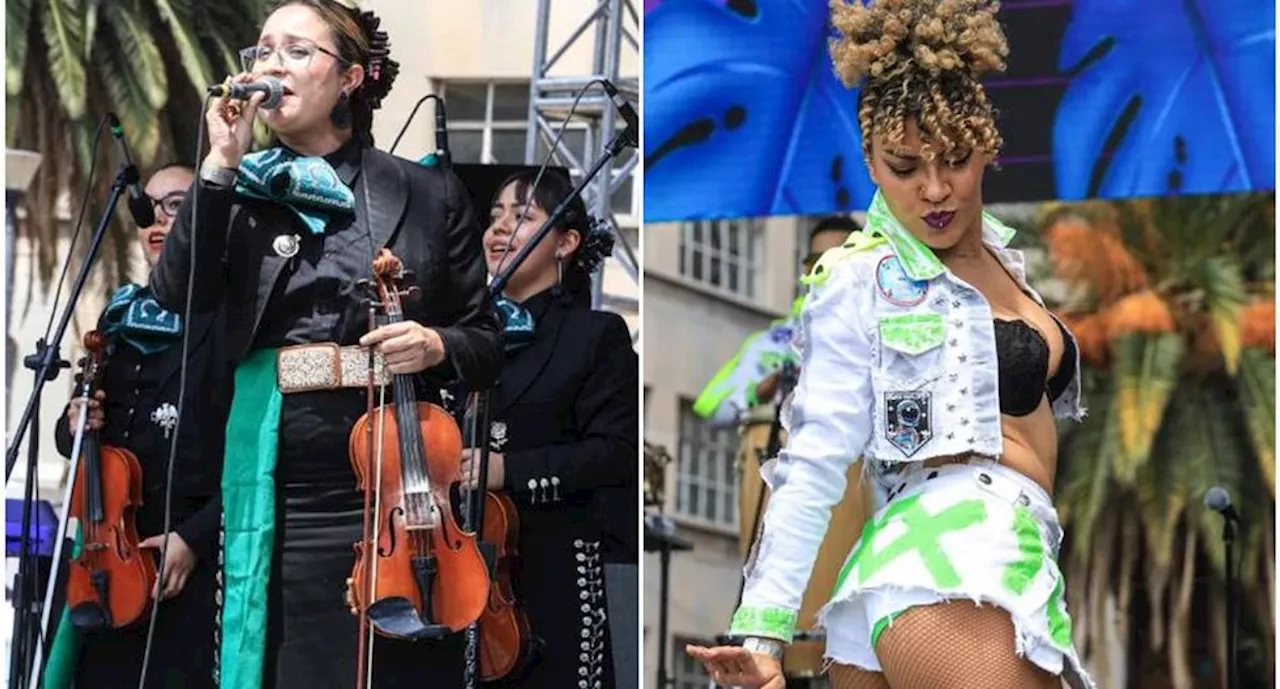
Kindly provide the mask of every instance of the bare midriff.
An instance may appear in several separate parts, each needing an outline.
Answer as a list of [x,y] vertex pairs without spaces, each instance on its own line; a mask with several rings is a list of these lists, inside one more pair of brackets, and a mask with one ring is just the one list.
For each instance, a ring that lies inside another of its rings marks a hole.
[[[999,460],[1000,464],[1024,474],[1044,489],[1048,495],[1053,496],[1057,457],[1057,430],[1047,395],[1036,410],[1029,415],[1018,417],[1003,415],[1001,421],[1003,452]],[[953,463],[962,463],[974,457],[971,453],[933,458],[925,461],[925,466],[933,467]]]

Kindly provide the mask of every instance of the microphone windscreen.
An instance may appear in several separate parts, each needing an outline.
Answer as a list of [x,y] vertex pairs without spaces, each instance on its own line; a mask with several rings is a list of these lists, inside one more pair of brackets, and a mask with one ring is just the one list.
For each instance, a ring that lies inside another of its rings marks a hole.
[[1209,489],[1206,493],[1204,499],[1204,505],[1208,508],[1217,512],[1222,512],[1230,506],[1230,500],[1229,495],[1225,489],[1216,486]]

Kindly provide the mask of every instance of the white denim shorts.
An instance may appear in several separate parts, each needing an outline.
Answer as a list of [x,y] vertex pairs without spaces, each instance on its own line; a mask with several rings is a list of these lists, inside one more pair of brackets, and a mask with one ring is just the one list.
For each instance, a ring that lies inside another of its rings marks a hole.
[[818,624],[827,631],[826,661],[882,672],[875,650],[877,639],[899,614],[912,607],[960,599],[999,606],[1013,617],[1017,653],[1046,671],[1063,677],[1073,689],[1095,689],[1072,645],[1072,626],[1065,604],[1065,584],[1056,559],[1063,534],[1050,496],[1031,479],[990,459],[976,459],[967,463],[928,467],[910,464],[894,477],[884,503],[867,524],[840,573],[832,599],[818,614]]

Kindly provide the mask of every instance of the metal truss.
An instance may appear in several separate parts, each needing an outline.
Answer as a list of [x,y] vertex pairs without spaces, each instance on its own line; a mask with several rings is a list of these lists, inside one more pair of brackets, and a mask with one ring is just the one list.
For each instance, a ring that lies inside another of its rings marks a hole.
[[[607,78],[638,110],[639,78],[621,78],[619,71],[624,44],[639,59],[640,17],[631,0],[601,0],[554,53],[550,53],[549,27],[553,0],[539,0],[528,115],[529,133],[526,143],[525,162],[530,165],[541,164],[579,92],[594,79]],[[565,136],[556,146],[553,160],[568,169],[576,185],[603,155],[604,147],[623,123],[604,90],[597,84],[582,96],[574,113],[573,129],[586,132],[582,150],[572,151]],[[615,231],[614,257],[638,288],[640,279],[639,264],[634,250],[620,231],[611,206],[612,196],[626,181],[640,160],[639,152],[629,149],[606,164],[584,193],[588,210],[597,217],[606,219]],[[549,77],[559,60],[574,46],[590,34],[594,35],[592,74],[566,77]],[[603,294],[602,274],[593,275],[592,308],[638,306],[633,298]]]

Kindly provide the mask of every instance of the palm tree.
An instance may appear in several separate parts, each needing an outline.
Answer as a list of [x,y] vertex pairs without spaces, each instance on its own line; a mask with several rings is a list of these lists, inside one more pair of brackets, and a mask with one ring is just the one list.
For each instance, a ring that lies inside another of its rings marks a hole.
[[1068,534],[1062,556],[1077,644],[1104,686],[1139,686],[1138,677],[1163,669],[1173,689],[1218,685],[1216,678],[1199,684],[1190,658],[1212,656],[1219,677],[1225,673],[1226,643],[1222,518],[1201,505],[1207,488],[1222,485],[1247,519],[1237,541],[1245,597],[1241,665],[1260,666],[1256,683],[1272,683],[1275,474],[1274,194],[1140,200],[1057,205],[1045,210],[1040,233],[1056,276],[1068,286],[1069,296],[1058,308],[1078,336],[1083,359],[1088,422],[1064,427],[1059,460],[1057,501]]
[[[193,158],[205,87],[239,71],[238,49],[253,42],[267,2],[261,0],[8,0],[6,8],[6,145],[40,151],[44,158],[26,200],[29,213],[24,232],[36,243],[40,279],[47,282],[59,264],[55,207],[59,194],[67,190],[76,211],[88,177],[97,125],[104,113],[113,112],[120,118],[132,154],[144,178],[156,163]],[[119,158],[105,135],[99,146],[93,199],[95,203],[84,216],[91,227],[115,175]],[[103,256],[118,282],[127,277],[129,240],[125,225],[116,221]]]

